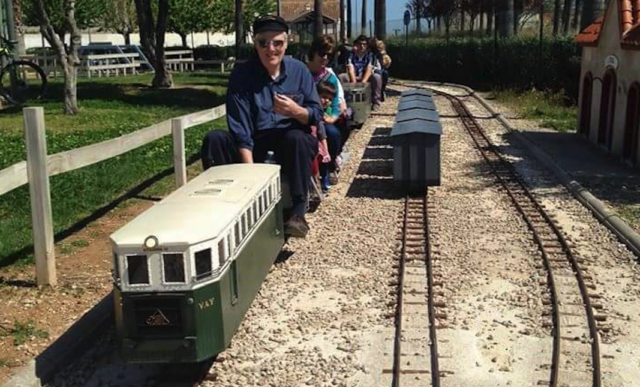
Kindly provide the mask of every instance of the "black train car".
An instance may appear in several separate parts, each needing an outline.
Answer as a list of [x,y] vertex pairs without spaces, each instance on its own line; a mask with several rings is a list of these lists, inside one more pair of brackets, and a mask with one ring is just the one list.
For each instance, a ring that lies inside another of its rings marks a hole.
[[393,165],[394,181],[401,189],[411,192],[421,192],[430,186],[437,186],[441,184],[440,169],[440,140],[442,133],[442,127],[431,92],[423,90],[410,90],[403,93],[398,106],[398,111],[391,134],[393,149]]

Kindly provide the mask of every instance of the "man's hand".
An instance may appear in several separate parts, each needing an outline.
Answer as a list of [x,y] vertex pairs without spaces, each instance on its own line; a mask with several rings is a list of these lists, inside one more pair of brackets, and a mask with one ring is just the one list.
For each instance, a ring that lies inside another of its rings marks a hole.
[[239,148],[238,150],[240,158],[242,163],[249,163],[249,164],[253,163],[253,155],[251,150],[244,148]]
[[325,114],[324,117],[324,121],[329,124],[333,124],[337,121],[339,117],[335,117]]
[[275,113],[282,115],[286,117],[295,119],[304,125],[308,124],[309,116],[307,109],[303,108],[290,98],[286,96],[278,94],[274,94],[274,109]]
[[274,96],[274,109],[275,113],[291,118],[294,118],[297,113],[298,115],[301,108],[294,100],[284,95],[276,94]]

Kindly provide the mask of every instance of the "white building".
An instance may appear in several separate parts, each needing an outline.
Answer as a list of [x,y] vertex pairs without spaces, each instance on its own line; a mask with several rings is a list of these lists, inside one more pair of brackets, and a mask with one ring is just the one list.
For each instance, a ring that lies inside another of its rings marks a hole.
[[583,47],[579,108],[579,133],[585,136],[594,143],[633,166],[640,166],[640,0],[611,0],[603,17],[577,35],[576,42]]

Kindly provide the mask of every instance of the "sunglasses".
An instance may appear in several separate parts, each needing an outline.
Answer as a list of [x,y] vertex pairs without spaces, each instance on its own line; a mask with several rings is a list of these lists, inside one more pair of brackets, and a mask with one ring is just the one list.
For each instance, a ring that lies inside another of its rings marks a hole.
[[265,49],[273,45],[274,48],[279,49],[283,47],[284,45],[284,40],[274,40],[260,39],[259,41],[258,39],[258,44],[261,48]]

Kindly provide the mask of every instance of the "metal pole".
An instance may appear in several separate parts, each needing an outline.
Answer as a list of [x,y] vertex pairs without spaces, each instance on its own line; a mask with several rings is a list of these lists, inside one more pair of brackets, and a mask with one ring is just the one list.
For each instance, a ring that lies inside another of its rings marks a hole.
[[277,7],[276,12],[277,16],[281,16],[281,0],[277,0],[276,7]]

